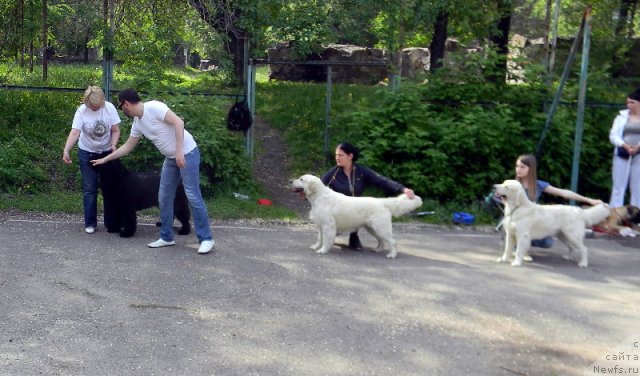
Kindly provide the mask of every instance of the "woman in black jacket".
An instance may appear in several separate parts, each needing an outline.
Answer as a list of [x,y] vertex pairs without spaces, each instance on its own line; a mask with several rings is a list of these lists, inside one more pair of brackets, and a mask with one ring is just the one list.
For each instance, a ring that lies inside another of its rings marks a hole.
[[[399,183],[389,179],[364,166],[355,163],[359,156],[359,150],[351,144],[346,142],[342,142],[337,146],[335,151],[336,167],[330,169],[320,178],[326,186],[337,192],[350,196],[358,197],[362,195],[366,187],[373,186],[380,188],[389,196],[405,193],[412,200],[415,195],[412,189],[406,187]],[[361,250],[362,246],[356,231],[350,234],[349,241],[349,247]]]

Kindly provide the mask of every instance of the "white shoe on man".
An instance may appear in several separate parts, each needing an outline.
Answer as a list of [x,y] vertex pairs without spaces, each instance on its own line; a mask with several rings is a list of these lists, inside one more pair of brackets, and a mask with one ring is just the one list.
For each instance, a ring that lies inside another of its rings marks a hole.
[[200,254],[205,254],[211,251],[211,250],[215,244],[215,242],[212,238],[212,240],[205,240],[201,242],[199,247],[198,252]]
[[150,248],[158,248],[162,247],[171,246],[175,245],[175,241],[166,241],[161,238],[147,245]]

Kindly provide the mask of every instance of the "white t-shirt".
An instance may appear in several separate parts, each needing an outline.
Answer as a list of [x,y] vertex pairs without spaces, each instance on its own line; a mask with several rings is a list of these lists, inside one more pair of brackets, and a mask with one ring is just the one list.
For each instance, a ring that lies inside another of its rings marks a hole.
[[[143,117],[134,117],[130,135],[133,137],[145,137],[150,140],[163,155],[168,158],[175,158],[176,146],[175,127],[164,121],[165,115],[169,109],[167,105],[158,101],[153,100],[144,103]],[[193,150],[197,145],[191,134],[185,128],[183,139],[183,153],[186,154]]]
[[111,150],[111,130],[112,126],[120,124],[120,119],[118,113],[115,107],[112,103],[105,101],[105,105],[97,111],[92,110],[84,104],[80,105],[73,118],[72,127],[74,129],[80,130],[80,135],[78,143],[78,147],[83,150],[94,153],[101,153]]

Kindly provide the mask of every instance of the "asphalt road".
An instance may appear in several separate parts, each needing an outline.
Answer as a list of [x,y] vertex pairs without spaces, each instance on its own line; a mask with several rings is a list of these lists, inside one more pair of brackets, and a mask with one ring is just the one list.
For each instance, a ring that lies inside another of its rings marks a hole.
[[[552,250],[532,250],[534,261],[520,268],[494,262],[500,253],[498,235],[486,229],[454,228],[400,224],[394,226],[399,252],[397,260],[387,260],[382,253],[352,251],[338,246],[327,255],[317,255],[307,247],[315,241],[315,232],[310,225],[242,222],[211,223],[217,243],[212,253],[198,256],[195,236],[177,237],[177,246],[151,250],[145,245],[157,238],[157,229],[149,223],[141,226],[134,238],[122,239],[99,228],[94,235],[85,234],[78,219],[8,215],[0,218],[0,333],[0,375],[474,375],[588,375],[595,374],[593,363],[615,351],[631,354],[640,350],[615,348],[630,338],[640,338],[640,238],[594,238],[586,241],[590,251],[590,268],[582,269],[560,257],[567,249],[559,243]],[[374,246],[373,237],[362,236],[365,246]]]

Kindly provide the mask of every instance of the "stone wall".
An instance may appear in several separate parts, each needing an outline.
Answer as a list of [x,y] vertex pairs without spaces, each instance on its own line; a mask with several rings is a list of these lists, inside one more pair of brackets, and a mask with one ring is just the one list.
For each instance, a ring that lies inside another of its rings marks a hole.
[[[319,53],[302,58],[296,58],[293,48],[287,43],[282,43],[267,51],[269,61],[278,62],[335,62],[345,64],[332,66],[332,81],[339,83],[360,83],[373,84],[385,79],[388,75],[388,68],[389,58],[384,50],[348,45],[329,45]],[[270,79],[294,81],[326,82],[327,76],[327,66],[323,65],[301,64],[269,64],[269,75]],[[384,64],[382,65],[355,65],[359,63],[372,64]]]
[[[337,65],[332,67],[332,82],[347,83],[376,84],[389,78],[392,73],[391,67],[399,64],[400,54],[390,54],[387,50],[348,45],[330,44],[318,53],[302,58],[296,56],[294,50],[289,43],[282,43],[268,50],[268,60],[276,62],[317,62],[337,62],[343,64],[355,64],[351,66]],[[293,81],[327,82],[327,65],[295,64],[269,64],[269,79]],[[529,62],[543,64],[546,52],[542,38],[530,38],[517,34],[513,34],[510,41],[512,57],[525,56]],[[402,77],[415,78],[428,71],[430,64],[429,48],[407,48],[402,51]],[[478,43],[463,44],[450,37],[446,42],[444,64],[452,69],[464,63],[464,55],[484,52],[484,46]],[[622,76],[638,76],[640,71],[640,39],[636,38],[629,54],[628,63],[623,67]],[[573,40],[572,38],[558,38],[554,71],[560,75],[566,62]],[[514,64],[509,64],[511,80],[518,80],[522,74],[522,68]],[[464,52],[462,58],[452,59],[452,52]],[[372,63],[385,65],[356,65],[359,63]]]
[[[423,48],[416,47],[412,48],[406,48],[401,51],[402,60],[401,77],[415,78],[421,74],[427,73],[430,68],[430,52],[428,48]],[[393,55],[394,63],[397,67],[399,60],[400,54],[396,53]]]
[[[301,59],[296,57],[293,48],[287,43],[283,43],[273,48],[268,50],[268,60],[274,62],[335,62],[342,65],[332,65],[332,81],[339,83],[351,83],[374,84],[388,79],[392,72],[390,68],[392,59],[397,65],[400,55],[390,55],[386,50],[349,45],[332,44],[328,45],[320,52]],[[326,82],[327,76],[327,66],[315,64],[269,64],[269,79],[296,81]],[[422,72],[427,72],[429,65],[429,51],[425,48],[409,48],[402,51],[402,75],[406,77],[413,77]]]

